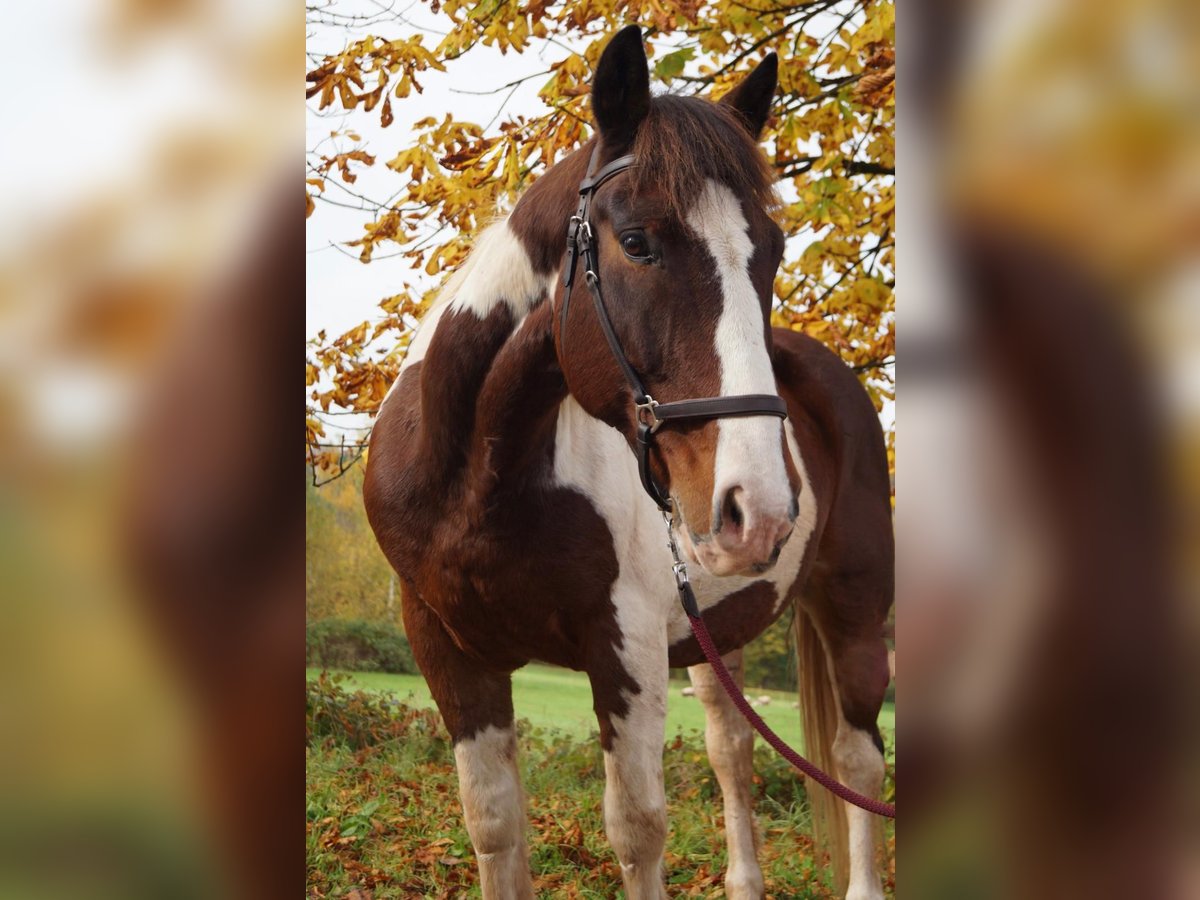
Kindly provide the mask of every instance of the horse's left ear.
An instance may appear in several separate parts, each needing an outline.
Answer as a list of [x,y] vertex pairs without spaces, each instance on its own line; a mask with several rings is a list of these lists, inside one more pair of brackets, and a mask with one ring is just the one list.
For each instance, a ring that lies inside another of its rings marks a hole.
[[736,87],[719,101],[734,108],[741,116],[753,138],[758,139],[769,116],[777,84],[778,66],[778,57],[773,51]]
[[631,143],[638,127],[649,111],[650,99],[648,63],[639,26],[632,25],[624,28],[613,37],[605,48],[598,63],[592,89],[593,114],[602,139],[609,147],[622,148]]

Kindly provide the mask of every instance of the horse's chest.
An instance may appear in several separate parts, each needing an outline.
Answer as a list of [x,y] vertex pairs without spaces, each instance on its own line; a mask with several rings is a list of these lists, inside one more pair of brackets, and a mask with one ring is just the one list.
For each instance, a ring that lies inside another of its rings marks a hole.
[[426,551],[422,567],[422,595],[463,649],[478,657],[494,661],[539,659],[581,669],[589,633],[598,621],[612,617],[611,594],[620,566],[604,523],[590,503],[574,491],[548,486],[512,497],[480,519],[459,518],[442,522]]

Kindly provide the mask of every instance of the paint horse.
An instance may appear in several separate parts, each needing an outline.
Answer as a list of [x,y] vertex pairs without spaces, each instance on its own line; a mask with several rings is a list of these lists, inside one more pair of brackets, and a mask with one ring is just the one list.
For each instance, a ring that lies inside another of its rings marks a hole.
[[[637,419],[628,382],[610,350],[596,309],[580,294],[561,318],[567,230],[588,169],[631,154],[636,162],[594,190],[589,215],[607,311],[626,357],[658,401],[753,394],[782,396],[788,418],[763,415],[669,423],[658,431],[649,463],[654,481],[667,494],[701,608],[727,664],[740,678],[742,647],[790,607],[796,610],[807,748],[814,759],[862,794],[878,796],[885,768],[876,721],[889,676],[882,626],[893,596],[893,540],[884,442],[874,408],[852,372],[815,340],[768,325],[773,280],[785,242],[769,215],[774,181],[757,141],[776,91],[777,61],[770,55],[721,103],[676,96],[652,96],[640,30],[630,26],[611,39],[598,64],[592,91],[597,137],[552,168],[525,193],[508,218],[486,229],[421,324],[373,431],[363,497],[378,542],[402,579],[403,619],[412,648],[453,740],[465,817],[486,898],[532,898],[510,674],[533,659],[584,671],[590,680],[605,763],[604,819],[629,898],[661,898],[667,818],[662,769],[669,666],[687,666],[707,715],[706,748],[723,793],[729,864],[724,884],[730,898],[763,896],[751,802],[752,735],[704,662],[678,601],[662,518],[641,485],[635,454]],[[814,788],[809,795],[834,813],[828,835],[847,859],[847,897],[882,897],[873,820]]]

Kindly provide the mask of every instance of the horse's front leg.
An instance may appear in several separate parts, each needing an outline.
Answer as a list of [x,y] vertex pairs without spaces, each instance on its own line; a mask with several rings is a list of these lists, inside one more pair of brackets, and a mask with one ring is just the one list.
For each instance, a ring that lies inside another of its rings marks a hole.
[[589,671],[605,760],[606,786],[604,804],[606,833],[620,863],[626,895],[630,900],[659,900],[666,896],[663,880],[663,853],[668,830],[662,765],[665,727],[668,669],[665,625],[647,622],[623,631],[620,643],[614,646],[610,638],[592,650]]
[[[708,756],[720,786],[723,798],[729,864],[725,879],[726,895],[733,900],[755,900],[764,896],[764,880],[756,858],[756,837],[752,794],[754,733],[748,721],[743,717],[725,692],[710,665],[705,664],[689,667],[689,677],[706,711],[706,743]],[[721,657],[739,688],[743,685],[743,651],[739,649]]]
[[514,725],[510,675],[488,670],[467,656],[455,645],[435,615],[417,598],[416,591],[406,584],[402,604],[405,625],[417,663],[427,681],[452,738],[466,826],[477,857],[482,892],[485,900],[532,900],[534,893],[529,869],[524,800],[516,758],[516,735]]

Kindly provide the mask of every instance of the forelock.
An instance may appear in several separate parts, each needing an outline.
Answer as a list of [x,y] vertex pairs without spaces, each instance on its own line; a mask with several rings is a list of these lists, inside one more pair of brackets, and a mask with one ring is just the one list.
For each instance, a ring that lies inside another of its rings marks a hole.
[[663,95],[652,99],[649,112],[638,129],[632,151],[638,162],[631,170],[633,190],[638,191],[652,188],[660,192],[674,216],[683,217],[704,189],[709,178],[729,187],[737,197],[765,208],[773,207],[779,201],[774,189],[774,173],[763,152],[734,111],[723,105],[697,98]]

